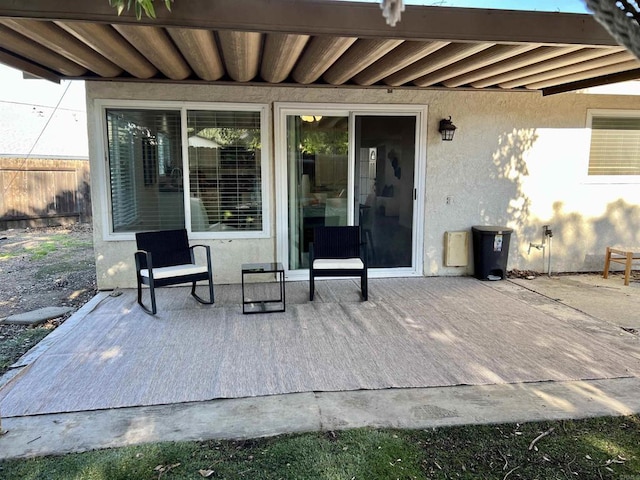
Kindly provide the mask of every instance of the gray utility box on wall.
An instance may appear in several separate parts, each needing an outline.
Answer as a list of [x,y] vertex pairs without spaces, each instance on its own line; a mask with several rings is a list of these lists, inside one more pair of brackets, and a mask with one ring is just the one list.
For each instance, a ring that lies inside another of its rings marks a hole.
[[472,226],[473,242],[474,264],[474,277],[481,280],[500,280],[505,278],[507,265],[510,237],[513,230],[505,227],[495,226]]

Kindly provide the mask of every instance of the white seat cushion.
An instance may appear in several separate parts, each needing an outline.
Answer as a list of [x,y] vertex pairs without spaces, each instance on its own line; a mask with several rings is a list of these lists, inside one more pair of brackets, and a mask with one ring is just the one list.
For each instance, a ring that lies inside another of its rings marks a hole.
[[357,258],[335,259],[315,259],[313,263],[313,267],[318,270],[327,269],[364,269],[364,264],[360,258],[356,257]]
[[[180,265],[166,267],[154,268],[153,267],[154,279],[162,279],[208,272],[207,271],[207,267],[193,264],[184,264]],[[149,273],[148,269],[140,269],[141,276],[145,277],[149,277]]]

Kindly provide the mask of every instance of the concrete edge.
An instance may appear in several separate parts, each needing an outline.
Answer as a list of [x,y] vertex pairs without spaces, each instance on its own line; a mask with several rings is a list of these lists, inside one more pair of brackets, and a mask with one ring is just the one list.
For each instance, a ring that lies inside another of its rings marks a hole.
[[507,423],[627,415],[640,412],[640,378],[620,378],[603,380],[404,389],[368,390],[341,392],[313,392],[235,399],[224,399],[191,403],[5,418],[2,427],[8,432],[0,437],[0,459],[53,455],[161,441],[171,441],[256,438],[291,433],[339,430],[366,427],[423,429],[457,425]]

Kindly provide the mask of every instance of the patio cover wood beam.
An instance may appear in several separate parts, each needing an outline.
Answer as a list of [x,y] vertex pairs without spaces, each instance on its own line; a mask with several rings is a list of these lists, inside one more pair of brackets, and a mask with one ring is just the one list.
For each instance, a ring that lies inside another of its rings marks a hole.
[[341,85],[379,59],[400,45],[403,40],[379,40],[368,39],[364,40],[359,40],[337,61],[328,69],[323,78],[326,82],[335,85]]
[[409,41],[404,43],[358,74],[352,79],[356,84],[363,85],[371,85],[398,70],[406,67],[440,49],[448,45],[450,42],[423,42]]
[[[503,88],[514,88],[522,86],[527,86],[537,84],[542,84],[546,81],[584,72],[588,72],[599,68],[617,66],[623,62],[627,63],[635,61],[636,65],[631,68],[640,68],[640,63],[637,63],[632,53],[626,51],[586,61],[572,64],[567,66],[525,77],[519,78],[510,82],[502,83],[498,85]],[[626,70],[626,68],[620,68],[617,70],[606,73],[614,73],[618,71]],[[568,82],[556,82],[551,84],[564,83]]]
[[502,74],[487,78],[471,83],[474,88],[484,88],[489,86],[501,84],[557,68],[588,61],[592,59],[609,55],[610,51],[599,49],[590,48],[588,49],[583,49],[524,67],[518,70],[513,70]]
[[141,54],[134,48],[117,32],[109,25],[96,24],[83,22],[56,22],[56,24],[86,44],[136,78],[146,79],[155,76],[157,72],[156,68]]
[[167,30],[172,39],[193,70],[201,78],[207,81],[214,81],[220,79],[225,73],[224,67],[218,49],[214,34],[210,30],[194,29],[180,29],[168,28]]
[[217,33],[223,57],[225,61],[228,75],[234,80],[238,82],[247,82],[255,78],[258,74],[260,63],[260,56],[262,49],[263,35],[259,33],[247,32],[222,31]]
[[569,92],[587,88],[640,79],[640,68],[632,70],[583,80],[561,84],[542,89],[543,96],[546,96]]
[[0,23],[62,55],[103,77],[114,77],[123,72],[118,66],[109,61],[66,31],[51,22],[24,20],[17,21],[10,19],[0,19]]
[[156,27],[146,26],[114,25],[115,30],[119,33],[151,62],[160,71],[169,78],[175,80],[182,80],[190,76],[191,70],[174,44],[167,33],[162,29]]
[[418,86],[423,87],[431,86],[445,79],[450,78],[455,75],[461,75],[472,70],[476,70],[485,66],[493,64],[504,59],[510,58],[537,48],[540,45],[532,44],[525,44],[523,45],[497,45],[460,61],[414,80],[413,83]]
[[283,81],[288,77],[295,65],[309,39],[309,35],[269,34],[266,39],[264,49],[261,70],[261,76],[267,81],[273,83],[279,83]]
[[501,61],[495,64],[457,76],[449,80],[443,82],[444,85],[451,88],[467,85],[480,80],[493,77],[500,74],[538,62],[561,56],[582,49],[576,46],[570,47],[554,47],[544,46],[534,49],[533,51],[518,55],[510,59]]
[[0,25],[0,48],[5,48],[5,50],[11,50],[23,57],[37,62],[43,66],[67,76],[83,76],[86,72],[85,68],[30,39],[7,27]]
[[304,84],[308,84],[312,83],[322,76],[331,65],[346,52],[352,44],[356,42],[357,38],[353,37],[331,37],[319,36],[312,39],[308,44],[302,55],[302,57],[292,72],[292,78],[297,82]]
[[384,83],[390,86],[399,86],[406,82],[410,81],[428,74],[446,66],[452,62],[456,62],[495,45],[491,43],[472,44],[458,43],[454,44],[450,44],[432,54],[427,56],[384,79]]
[[271,33],[318,34],[431,41],[435,40],[465,42],[530,42],[548,45],[577,44],[600,46],[616,45],[615,39],[590,15],[571,14],[552,12],[523,12],[519,11],[415,6],[407,6],[400,22],[394,28],[386,25],[377,2],[356,3],[321,0],[205,0],[190,0],[173,4],[171,13],[162,6],[156,8],[157,20],[143,16],[139,22],[131,11],[119,17],[115,10],[105,1],[69,0],[54,2],[47,0],[0,0],[0,16],[23,18],[110,23],[199,28],[217,30],[238,30]]
[[640,64],[637,60],[630,61],[604,67],[589,70],[544,81],[525,85],[526,89],[539,90],[556,85],[574,82],[591,78],[597,78],[612,74],[619,73],[624,71],[637,70]]
[[25,72],[38,78],[45,79],[56,83],[60,83],[61,78],[52,71],[42,68],[24,59],[6,52],[0,49],[0,63],[2,63],[18,70]]

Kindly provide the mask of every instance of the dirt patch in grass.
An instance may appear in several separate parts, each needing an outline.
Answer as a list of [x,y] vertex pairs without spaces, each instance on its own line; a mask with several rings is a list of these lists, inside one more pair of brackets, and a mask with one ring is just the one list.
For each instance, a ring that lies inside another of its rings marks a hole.
[[35,327],[7,324],[1,321],[11,315],[30,311],[49,306],[69,306],[77,310],[96,294],[96,277],[91,224],[76,224],[71,226],[24,229],[16,229],[0,231],[0,375],[15,361],[71,315],[69,314]]

